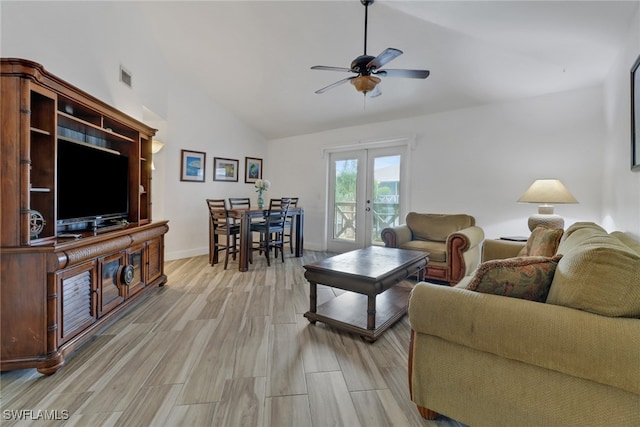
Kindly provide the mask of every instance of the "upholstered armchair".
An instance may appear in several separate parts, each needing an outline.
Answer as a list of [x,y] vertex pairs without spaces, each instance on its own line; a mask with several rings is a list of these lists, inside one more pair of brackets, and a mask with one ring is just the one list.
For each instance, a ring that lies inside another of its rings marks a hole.
[[429,260],[425,274],[425,280],[431,279],[447,282],[452,286],[456,284],[465,276],[470,274],[479,265],[481,244],[484,239],[484,233],[482,229],[475,225],[475,217],[464,214],[435,214],[410,212],[407,216],[404,224],[382,230],[381,237],[387,247],[426,251],[430,253]]

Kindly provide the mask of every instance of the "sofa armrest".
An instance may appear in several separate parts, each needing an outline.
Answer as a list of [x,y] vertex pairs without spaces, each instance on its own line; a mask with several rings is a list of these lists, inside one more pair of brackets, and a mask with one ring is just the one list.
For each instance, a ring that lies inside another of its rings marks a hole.
[[[417,335],[424,334],[434,336],[453,343],[514,360],[620,388],[640,395],[640,365],[638,361],[638,349],[640,345],[640,319],[606,317],[566,307],[476,292],[464,289],[447,287],[423,282],[416,285],[412,292],[408,310],[411,327]],[[415,364],[420,351],[417,347],[413,356]]]
[[469,275],[478,265],[480,261],[480,246],[484,239],[484,233],[481,227],[472,226],[450,234],[447,238],[447,249],[449,269],[449,280],[451,284],[457,283],[465,276]]
[[521,249],[525,247],[526,242],[521,242],[493,239],[484,240],[482,251],[481,261],[483,262],[496,259],[504,259],[516,257]]
[[405,224],[404,224],[393,227],[384,228],[381,232],[381,237],[386,247],[394,248],[398,248],[403,244],[413,240],[413,235],[411,229]]

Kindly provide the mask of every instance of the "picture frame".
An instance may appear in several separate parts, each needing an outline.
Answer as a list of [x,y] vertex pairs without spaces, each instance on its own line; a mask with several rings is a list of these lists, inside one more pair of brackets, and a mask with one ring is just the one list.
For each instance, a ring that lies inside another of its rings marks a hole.
[[213,180],[217,181],[238,182],[238,176],[239,160],[235,159],[224,158],[218,157],[214,157],[213,164]]
[[180,180],[190,182],[205,182],[206,153],[202,152],[182,149],[181,152],[181,157]]
[[255,183],[258,179],[262,179],[263,164],[263,160],[259,158],[249,157],[245,157],[245,183]]
[[639,55],[631,69],[631,83],[630,88],[631,86],[631,171],[640,171],[640,57]]

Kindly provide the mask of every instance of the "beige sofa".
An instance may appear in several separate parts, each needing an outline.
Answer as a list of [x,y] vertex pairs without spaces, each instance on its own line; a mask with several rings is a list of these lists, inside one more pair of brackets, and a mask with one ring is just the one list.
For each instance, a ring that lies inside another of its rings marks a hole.
[[[474,278],[467,277],[454,288],[421,282],[413,290],[409,305],[409,319],[413,331],[409,359],[409,377],[411,396],[424,417],[433,418],[439,413],[473,426],[640,426],[640,243],[619,232],[608,233],[593,223],[576,223],[565,232],[556,252],[563,256],[557,262],[545,303],[467,290]],[[482,260],[517,256],[523,245],[511,242],[486,240]]]
[[381,237],[387,247],[425,251],[430,253],[429,259],[424,278],[448,282],[450,285],[454,285],[471,272],[479,265],[481,244],[484,238],[483,230],[475,224],[475,217],[464,214],[439,214],[410,212],[406,217],[405,224],[390,228],[386,228],[381,231]]

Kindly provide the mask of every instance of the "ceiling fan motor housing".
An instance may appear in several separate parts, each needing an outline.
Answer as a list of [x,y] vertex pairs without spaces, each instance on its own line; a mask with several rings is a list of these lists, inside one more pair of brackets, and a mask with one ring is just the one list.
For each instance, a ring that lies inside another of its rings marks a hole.
[[369,75],[371,70],[367,68],[367,64],[369,64],[375,57],[368,55],[361,55],[352,61],[351,65],[351,69],[363,75]]

